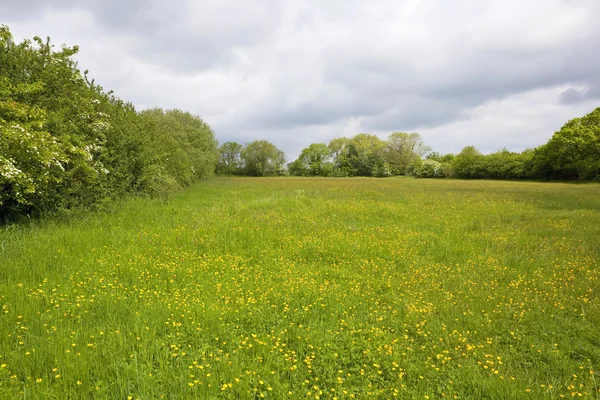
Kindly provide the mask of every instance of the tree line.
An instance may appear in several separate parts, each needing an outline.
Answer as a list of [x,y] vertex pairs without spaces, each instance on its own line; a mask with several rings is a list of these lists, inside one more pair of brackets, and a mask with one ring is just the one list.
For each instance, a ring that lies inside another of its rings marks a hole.
[[8,27],[0,25],[0,220],[64,209],[95,205],[128,194],[163,195],[198,180],[213,176],[217,157],[217,142],[210,126],[197,116],[185,111],[154,109],[138,112],[132,104],[122,101],[111,92],[107,92],[88,77],[87,71],[81,73],[72,57],[78,52],[78,46],[56,48],[47,40],[37,37],[16,44]]
[[442,178],[451,177],[467,179],[538,180],[600,180],[600,106],[586,116],[568,121],[545,145],[519,152],[514,152],[504,149],[485,155],[473,146],[465,146],[459,154],[442,154],[431,151],[418,133],[394,132],[384,141],[376,135],[361,133],[349,138],[336,138],[327,143],[314,143],[303,149],[298,158],[284,168],[285,160],[283,153],[271,143],[264,141],[253,142],[244,146],[235,142],[227,142],[220,146],[217,173],[227,175],[272,176],[276,175],[341,177],[364,176],[380,177],[393,176],[412,176],[424,178]]

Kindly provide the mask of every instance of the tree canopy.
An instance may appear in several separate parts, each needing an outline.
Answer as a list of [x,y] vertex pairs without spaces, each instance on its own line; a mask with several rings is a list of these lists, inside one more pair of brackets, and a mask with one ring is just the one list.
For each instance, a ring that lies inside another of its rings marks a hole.
[[574,119],[568,122],[557,132],[553,136],[548,143],[535,150],[534,165],[535,171],[540,177],[552,179],[562,179],[569,180],[573,179],[596,180],[600,179],[600,106],[590,113],[583,117]]
[[298,159],[288,165],[290,175],[319,176],[381,176],[404,175],[412,173],[422,156],[430,150],[424,143],[419,133],[395,133],[391,134],[386,141],[375,135],[366,133],[360,133],[350,138],[343,137],[334,139],[326,146],[322,144],[312,144],[303,150]]
[[312,144],[303,150],[297,160],[288,165],[290,175],[307,176],[330,176],[333,170],[333,164],[330,150],[326,144],[320,143]]
[[217,173],[221,175],[233,175],[240,174],[242,170],[241,152],[244,146],[236,142],[229,141],[222,144],[219,148],[219,157],[217,165]]
[[246,174],[252,176],[268,176],[283,175],[285,172],[284,168],[285,162],[285,154],[273,144],[265,140],[257,140],[246,145],[241,151],[241,159],[243,164],[243,168]]

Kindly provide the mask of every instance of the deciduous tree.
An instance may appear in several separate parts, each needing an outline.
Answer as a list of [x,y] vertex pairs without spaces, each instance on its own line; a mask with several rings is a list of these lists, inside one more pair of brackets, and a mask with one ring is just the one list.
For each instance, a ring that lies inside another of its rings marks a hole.
[[265,140],[257,140],[246,145],[241,152],[241,158],[244,164],[245,173],[251,176],[272,176],[284,174],[285,154],[274,145],[272,143]]

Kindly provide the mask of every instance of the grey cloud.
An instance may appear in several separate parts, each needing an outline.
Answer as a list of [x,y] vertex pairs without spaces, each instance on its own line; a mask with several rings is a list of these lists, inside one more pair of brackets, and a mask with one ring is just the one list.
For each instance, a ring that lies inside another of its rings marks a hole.
[[591,87],[586,93],[586,97],[589,99],[597,100],[600,99],[600,82]]
[[569,88],[561,93],[559,96],[560,102],[565,104],[576,103],[581,102],[586,100],[586,93],[574,88]]
[[274,105],[265,108],[261,107],[254,108],[249,118],[252,123],[265,128],[292,128],[305,125],[324,125],[337,122],[350,116],[357,117],[372,115],[376,114],[386,106],[376,99],[362,98],[364,99],[327,99],[326,96],[321,96],[310,101],[298,105],[288,106],[283,105],[279,106]]
[[462,104],[440,101],[436,101],[432,99],[415,99],[405,101],[404,105],[367,118],[363,122],[366,127],[373,130],[390,132],[395,131],[412,131],[418,128],[429,128],[441,125],[449,121],[455,121],[466,118]]
[[[391,100],[387,103],[392,110],[394,99],[403,98],[408,105],[403,112],[396,112],[398,125],[405,125],[410,128],[451,121],[465,110],[493,99],[500,99],[510,95],[540,88],[556,86],[570,81],[585,83],[600,67],[600,54],[592,53],[589,47],[581,50],[578,55],[587,59],[586,65],[566,63],[564,53],[571,49],[540,50],[536,53],[525,55],[517,51],[484,51],[467,54],[460,60],[452,60],[431,70],[416,70],[401,60],[396,61],[383,54],[370,54],[369,50],[336,54],[332,57],[341,62],[328,64],[328,78],[342,85],[357,88],[370,96],[386,96]],[[421,104],[426,110],[419,108],[412,110],[410,106],[422,96],[427,96],[429,104]],[[419,114],[429,113],[429,121],[420,121]]]

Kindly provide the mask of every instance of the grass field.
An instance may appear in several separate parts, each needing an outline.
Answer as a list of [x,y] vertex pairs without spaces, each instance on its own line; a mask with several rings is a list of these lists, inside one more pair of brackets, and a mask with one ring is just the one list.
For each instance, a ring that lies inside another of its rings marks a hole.
[[97,212],[66,222],[49,222],[0,228],[0,398],[51,399],[196,399],[305,398],[501,399],[600,398],[600,185],[397,179],[221,178],[199,184],[167,201],[135,199],[124,202],[114,212]]

